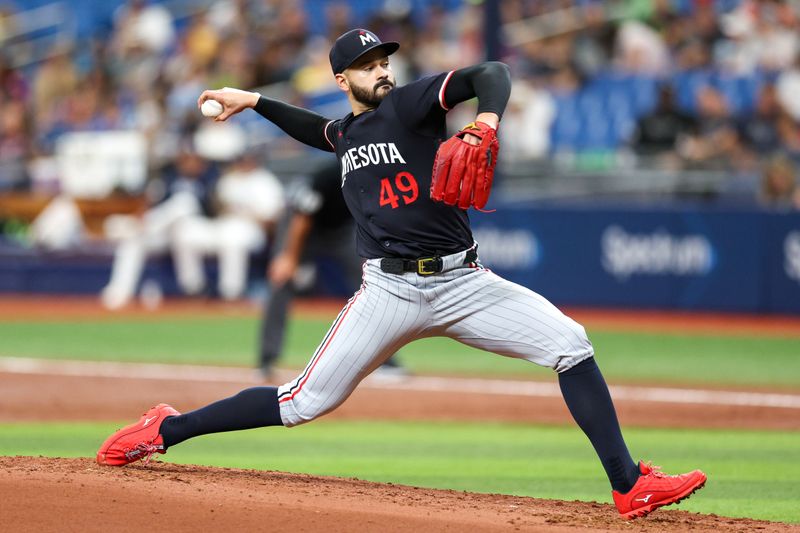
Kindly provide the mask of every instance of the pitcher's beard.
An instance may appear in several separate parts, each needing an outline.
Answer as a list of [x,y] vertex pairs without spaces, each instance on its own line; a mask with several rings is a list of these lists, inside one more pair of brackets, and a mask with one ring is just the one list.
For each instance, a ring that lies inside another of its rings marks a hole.
[[[377,107],[386,95],[394,88],[394,84],[390,82],[381,82],[373,90],[365,89],[352,85],[350,87],[355,100],[364,105],[372,108]],[[380,87],[388,86],[390,90],[380,90]]]

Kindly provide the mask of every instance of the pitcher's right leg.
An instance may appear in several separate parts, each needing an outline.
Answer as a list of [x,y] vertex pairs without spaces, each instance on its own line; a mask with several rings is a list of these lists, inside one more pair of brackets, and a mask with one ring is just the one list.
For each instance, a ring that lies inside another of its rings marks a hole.
[[139,421],[114,433],[98,450],[98,463],[118,466],[159,453],[164,453],[167,448],[194,437],[211,433],[280,425],[289,427],[309,421],[330,411],[342,403],[361,380],[404,344],[416,338],[428,317],[423,310],[421,293],[397,276],[373,274],[366,274],[363,287],[346,305],[323,340],[306,369],[295,380],[280,387],[254,387],[191,412],[181,415],[168,406],[160,404],[144,414]]
[[389,358],[395,351],[417,337],[425,320],[421,293],[413,286],[403,281],[402,277],[376,272],[374,266],[366,265],[365,270],[365,283],[342,310],[302,373],[292,381],[279,387],[278,394],[281,415],[284,425],[289,427],[308,422],[333,410],[349,396],[361,380]]

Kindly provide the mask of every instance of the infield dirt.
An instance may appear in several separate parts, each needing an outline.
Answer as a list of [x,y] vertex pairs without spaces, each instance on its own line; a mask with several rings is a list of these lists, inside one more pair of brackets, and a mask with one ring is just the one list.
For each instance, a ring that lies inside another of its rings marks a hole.
[[479,494],[286,473],[187,466],[156,462],[119,468],[100,467],[91,460],[18,457],[4,457],[0,459],[0,500],[6,504],[3,521],[9,531],[176,531],[236,531],[405,532],[483,532],[506,531],[546,532],[573,531],[576,527],[588,532],[607,531],[681,532],[692,531],[783,532],[800,531],[800,527],[767,522],[662,510],[634,523],[622,522],[611,505],[547,500],[491,494]]

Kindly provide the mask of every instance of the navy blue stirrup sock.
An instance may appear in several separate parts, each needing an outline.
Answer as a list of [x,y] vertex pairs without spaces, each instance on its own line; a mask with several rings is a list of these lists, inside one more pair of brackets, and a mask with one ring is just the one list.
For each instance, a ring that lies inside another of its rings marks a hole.
[[639,476],[639,467],[632,459],[622,436],[615,409],[605,381],[593,357],[592,357],[559,374],[559,383],[563,397],[574,419],[590,440],[607,474],[613,489],[625,494],[632,488]]
[[277,395],[277,387],[254,387],[242,391],[235,395],[182,415],[166,418],[159,429],[167,448],[193,437],[206,434],[256,428],[260,427],[282,425]]

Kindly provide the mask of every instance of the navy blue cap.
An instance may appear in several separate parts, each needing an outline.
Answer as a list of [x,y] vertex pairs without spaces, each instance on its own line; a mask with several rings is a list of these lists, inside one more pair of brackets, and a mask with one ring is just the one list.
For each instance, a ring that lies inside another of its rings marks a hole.
[[336,41],[331,49],[329,56],[332,69],[334,74],[341,73],[356,61],[360,57],[364,54],[376,48],[382,48],[385,52],[387,56],[392,54],[398,50],[400,46],[398,42],[382,42],[373,32],[363,29],[358,28],[349,31],[340,36]]

